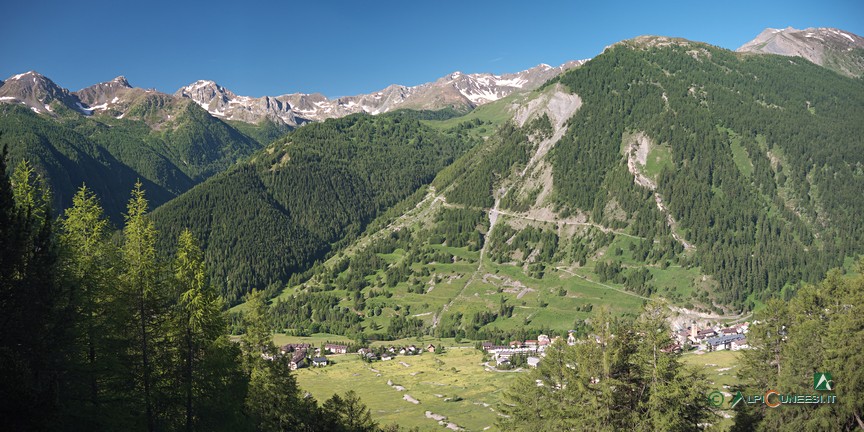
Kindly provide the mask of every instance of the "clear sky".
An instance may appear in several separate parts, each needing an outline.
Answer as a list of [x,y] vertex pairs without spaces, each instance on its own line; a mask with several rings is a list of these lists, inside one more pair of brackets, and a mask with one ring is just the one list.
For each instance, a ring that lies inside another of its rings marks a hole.
[[785,0],[776,2],[712,0],[647,2],[585,1],[431,1],[307,1],[215,0],[204,2],[182,0],[133,2],[93,0],[70,1],[12,0],[0,7],[0,79],[34,69],[73,91],[124,74],[132,85],[172,93],[180,87],[199,79],[211,79],[241,95],[254,96],[320,92],[330,97],[372,92],[394,83],[412,85],[430,81],[453,71],[505,73],[519,71],[541,63],[557,65],[569,60],[591,58],[616,41],[646,34],[683,37],[733,49],[753,38],[766,27],[835,27],[864,36],[864,1]]

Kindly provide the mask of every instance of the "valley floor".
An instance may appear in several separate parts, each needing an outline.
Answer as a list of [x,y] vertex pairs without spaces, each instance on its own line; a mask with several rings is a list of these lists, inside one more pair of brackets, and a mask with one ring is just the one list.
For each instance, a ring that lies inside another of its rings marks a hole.
[[[496,431],[496,420],[502,415],[498,410],[505,393],[525,370],[519,370],[514,373],[502,373],[484,366],[483,355],[472,347],[464,345],[451,346],[442,354],[425,353],[415,356],[398,356],[389,361],[363,362],[357,354],[328,355],[331,365],[321,368],[304,368],[295,372],[300,388],[310,393],[320,401],[349,390],[356,391],[371,411],[375,420],[383,425],[396,424],[406,427],[418,427],[422,430],[462,429],[472,431]],[[739,369],[740,352],[719,351],[708,353],[685,353],[682,358],[683,363],[702,370],[712,388],[722,392],[728,402],[732,396],[729,387],[739,383],[736,374]],[[718,430],[728,430],[732,423],[731,412],[723,411]],[[336,340],[336,336],[316,335],[311,338],[302,338],[303,341]],[[414,339],[405,339],[405,343],[440,343],[435,338],[419,342]],[[296,342],[302,340],[278,335],[277,340]]]
[[519,374],[490,372],[482,364],[483,355],[472,347],[452,347],[442,354],[425,353],[415,356],[400,356],[391,361],[363,362],[357,354],[348,354],[327,356],[334,363],[324,368],[305,368],[297,371],[296,376],[301,389],[308,391],[319,401],[325,400],[334,394],[341,394],[349,390],[356,391],[371,411],[376,421],[383,425],[398,424],[404,427],[418,427],[422,430],[441,430],[445,427],[475,431],[496,430],[495,423],[500,414],[497,410],[503,394]]

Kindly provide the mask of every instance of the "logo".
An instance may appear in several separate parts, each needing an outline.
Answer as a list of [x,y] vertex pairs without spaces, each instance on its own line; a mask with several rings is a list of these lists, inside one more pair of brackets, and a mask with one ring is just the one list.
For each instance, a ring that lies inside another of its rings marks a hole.
[[714,391],[708,395],[709,403],[711,405],[715,407],[719,407],[723,404],[724,400],[724,395],[719,391]]
[[829,391],[833,390],[833,382],[832,377],[830,373],[822,372],[814,373],[814,389],[821,391]]
[[741,391],[738,391],[736,395],[733,398],[731,402],[730,408],[734,408],[738,403],[745,399],[745,398]]

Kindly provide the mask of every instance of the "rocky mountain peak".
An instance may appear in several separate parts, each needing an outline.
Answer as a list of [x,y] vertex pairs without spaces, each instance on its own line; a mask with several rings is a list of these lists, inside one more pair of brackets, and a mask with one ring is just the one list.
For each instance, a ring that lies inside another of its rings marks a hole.
[[46,77],[35,71],[30,71],[7,78],[0,89],[0,102],[25,105],[37,113],[52,113],[51,103],[57,101],[71,109],[83,112],[85,111],[75,96]]
[[834,28],[809,28],[802,30],[789,27],[783,29],[766,28],[757,37],[741,46],[735,51],[790,56],[800,56],[816,64],[824,66],[845,75],[854,77],[861,76],[864,71],[864,38],[850,32]]
[[210,80],[199,80],[177,90],[174,95],[178,97],[190,99],[212,114],[217,116],[224,117],[231,101],[237,99],[237,96],[229,90]]
[[74,93],[87,108],[90,113],[103,111],[111,109],[115,111],[123,111],[125,106],[128,106],[132,97],[136,93],[124,76],[119,76],[110,81],[99,83],[80,90]]
[[111,82],[123,87],[132,88],[125,76],[120,75],[122,76],[115,77]]

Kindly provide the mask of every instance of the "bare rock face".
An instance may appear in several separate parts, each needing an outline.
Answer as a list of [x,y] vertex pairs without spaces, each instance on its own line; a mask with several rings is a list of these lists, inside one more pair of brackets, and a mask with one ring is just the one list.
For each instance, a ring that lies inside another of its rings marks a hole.
[[212,81],[200,80],[178,90],[174,95],[179,98],[189,98],[213,115],[220,118],[255,123],[259,122],[265,118],[278,123],[283,123],[294,127],[303,122],[297,119],[289,104],[285,101],[267,96],[259,98],[254,98],[243,96],[239,96]]
[[[80,90],[74,93],[80,100],[90,114],[107,114],[115,116],[122,116],[142,93],[149,92],[142,89],[133,88],[124,76],[119,76],[110,81],[101,83],[94,85]],[[155,92],[150,89],[150,93]]]
[[75,93],[83,103],[91,106],[106,103],[116,103],[115,99],[118,99],[133,89],[124,76],[119,76],[110,81],[97,84],[80,90]]
[[742,52],[748,52],[789,56],[800,56],[814,63],[851,77],[857,77],[864,74],[864,38],[849,32],[833,28],[811,28],[800,30],[789,27],[785,29],[766,29],[751,41],[746,43],[735,51]]
[[48,78],[34,71],[30,71],[22,74],[15,75],[5,80],[0,88],[0,102],[4,103],[25,105],[35,112],[42,114],[52,114],[51,104],[56,101],[70,109],[84,113],[88,113],[76,96],[65,89],[60,87]]

